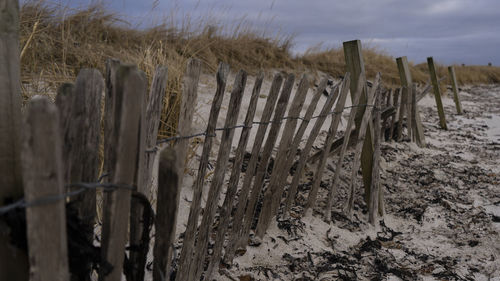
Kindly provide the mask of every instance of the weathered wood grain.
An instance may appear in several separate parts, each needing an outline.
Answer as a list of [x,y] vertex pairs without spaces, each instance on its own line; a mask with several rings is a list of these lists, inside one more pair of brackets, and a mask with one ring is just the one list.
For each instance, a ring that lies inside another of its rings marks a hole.
[[155,243],[153,251],[153,281],[158,281],[169,280],[170,276],[173,247],[175,240],[175,236],[180,189],[180,176],[176,167],[176,152],[172,147],[167,147],[160,152],[158,174],[157,207],[155,222]]
[[[55,101],[59,114],[60,131],[63,149],[62,147],[63,163],[67,162],[69,158],[69,150],[71,149],[70,142],[70,136],[68,135],[70,131],[69,127],[71,124],[71,117],[72,99],[74,96],[74,84],[70,83],[63,83],[58,89]],[[63,164],[63,175],[68,175],[68,165]]]
[[[142,75],[135,66],[125,65],[119,67],[116,76],[116,92],[118,96],[121,91],[123,97],[122,106],[116,104],[116,108],[121,107],[121,116],[118,129],[113,130],[113,134],[117,136],[116,165],[114,169],[112,183],[129,186],[133,186],[135,177],[140,125],[140,116],[147,85]],[[98,280],[117,281],[121,280],[124,256],[124,252],[127,236],[130,209],[131,195],[131,190],[127,189],[118,189],[113,191],[110,195],[108,204],[110,204],[108,213],[104,218],[102,232],[102,258],[108,262],[113,266],[111,272],[107,274],[101,268]]]
[[[35,96],[30,102],[26,118],[22,157],[25,200],[31,202],[50,196],[59,196],[65,192],[63,177],[62,149],[57,108],[46,97]],[[46,204],[28,207],[26,211],[28,246],[30,262],[30,280],[35,281],[53,280],[58,281],[69,281],[65,205],[65,200],[63,198]]]
[[440,127],[445,130],[447,130],[447,126],[446,121],[445,114],[441,98],[441,91],[439,85],[439,81],[438,81],[436,72],[434,62],[432,57],[428,57],[427,60],[430,75],[434,92],[434,95],[437,107],[440,123]]
[[381,96],[376,94],[377,97],[375,101],[375,108],[373,109],[375,117],[374,120],[374,150],[373,161],[372,180],[372,184],[371,191],[373,195],[368,206],[369,212],[369,222],[373,225],[375,225],[378,211],[379,198],[380,186],[380,153],[381,155],[380,147],[380,143],[381,121],[381,114],[382,100]]
[[267,139],[258,165],[252,190],[249,200],[243,223],[242,231],[240,235],[239,244],[238,244],[240,248],[245,248],[248,241],[248,237],[255,213],[258,200],[264,184],[264,179],[267,172],[269,160],[272,154],[280,129],[281,125],[294,84],[295,75],[289,74],[285,82],[274,112],[273,122],[269,131]]
[[[309,154],[313,146],[316,139],[319,134],[324,122],[329,115],[331,109],[333,105],[339,96],[338,85],[332,89],[329,96],[326,101],[314,125],[309,135],[309,137],[304,147],[300,153],[298,164],[289,189],[285,203],[283,213],[286,217],[294,201],[295,197],[301,177],[309,156]],[[343,79],[349,79],[350,74],[347,72]],[[292,159],[288,160],[293,164]],[[294,156],[291,152],[289,156]]]
[[199,165],[197,177],[193,187],[193,197],[191,205],[181,253],[178,272],[176,278],[177,281],[185,280],[189,280],[190,266],[194,251],[196,232],[198,224],[198,220],[201,209],[201,203],[203,186],[209,159],[210,152],[212,147],[213,138],[221,105],[225,90],[227,77],[229,73],[229,65],[220,62],[218,71],[216,76],[217,80],[217,87],[210,112],[207,126],[205,139]]
[[264,77],[263,72],[260,72],[256,78],[251,97],[249,103],[244,123],[237,148],[235,154],[231,174],[225,196],[225,199],[222,207],[220,211],[220,222],[218,227],[213,250],[212,258],[211,258],[205,275],[207,279],[211,278],[213,270],[218,268],[222,254],[224,244],[225,236],[228,231],[231,216],[231,212],[236,194],[241,171],[241,169],[253,122],[259,96]]
[[260,122],[254,141],[250,159],[247,165],[245,176],[238,199],[237,209],[233,219],[233,224],[231,232],[228,239],[228,244],[226,247],[224,258],[225,263],[230,264],[232,263],[237,245],[238,244],[244,217],[251,185],[255,172],[258,163],[261,147],[262,146],[268,125],[270,119],[276,104],[281,86],[284,78],[279,74],[276,74],[273,79],[262,115],[259,122]]
[[397,88],[395,91],[393,99],[393,107],[396,108],[396,112],[394,116],[393,116],[391,120],[391,124],[389,138],[391,141],[394,139],[394,132],[396,128],[398,116],[399,116],[399,112],[400,94],[401,88]]

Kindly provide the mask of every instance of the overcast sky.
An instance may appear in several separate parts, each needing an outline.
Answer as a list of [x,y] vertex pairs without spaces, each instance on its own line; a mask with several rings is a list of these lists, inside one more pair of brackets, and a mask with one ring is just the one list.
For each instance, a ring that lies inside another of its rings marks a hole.
[[[433,56],[436,61],[444,63],[486,64],[491,61],[494,65],[500,65],[500,0],[273,0],[253,0],[241,1],[219,0],[119,0],[111,1],[102,1],[105,6],[123,15],[133,24],[141,23],[160,22],[161,18],[174,14],[178,20],[188,14],[193,18],[209,16],[220,24],[234,25],[235,21],[243,19],[258,28],[265,29],[268,33],[295,34],[293,51],[298,53],[303,52],[309,47],[322,43],[324,47],[338,47],[345,41],[356,39],[362,40],[363,45],[376,47],[395,57],[406,55],[412,61],[417,63],[424,62],[427,56]],[[67,0],[71,5],[89,3],[89,0]]]

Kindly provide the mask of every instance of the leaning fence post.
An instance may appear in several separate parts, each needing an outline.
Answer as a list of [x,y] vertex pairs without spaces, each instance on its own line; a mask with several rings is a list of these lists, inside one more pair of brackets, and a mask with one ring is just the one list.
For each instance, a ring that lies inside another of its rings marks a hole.
[[448,69],[452,86],[454,101],[456,106],[457,112],[457,114],[462,114],[462,108],[460,100],[458,93],[458,88],[455,70],[453,66],[449,66]]
[[175,241],[175,236],[180,188],[179,182],[180,176],[176,167],[176,152],[173,148],[167,147],[160,152],[158,175],[157,204],[157,213],[155,221],[155,243],[153,251],[153,281],[157,281],[170,280],[170,263],[172,259],[173,245]]
[[276,74],[273,79],[260,121],[256,135],[254,140],[250,159],[248,162],[245,175],[238,200],[237,210],[233,218],[233,223],[232,230],[229,236],[229,242],[225,250],[224,260],[227,264],[231,264],[233,260],[236,248],[238,247],[241,230],[245,213],[245,208],[247,205],[251,185],[258,162],[261,149],[269,122],[277,101],[283,78],[280,74]]
[[54,199],[32,206],[28,206],[26,210],[28,246],[30,262],[30,280],[37,281],[49,280],[62,281],[69,280],[65,206],[63,175],[62,149],[57,108],[45,97],[35,96],[30,102],[25,124],[26,128],[23,143],[22,159],[23,169],[25,197],[26,202],[36,202],[45,198],[52,198]]
[[176,278],[177,281],[188,280],[190,264],[193,258],[196,232],[198,226],[199,216],[201,209],[201,203],[203,187],[204,182],[214,135],[221,104],[223,99],[223,95],[225,90],[227,77],[229,73],[229,65],[220,62],[218,71],[216,76],[217,80],[217,86],[209,116],[203,148],[199,165],[197,177],[193,187],[193,197],[190,208],[187,225],[183,242],[181,254],[179,261],[179,266]]
[[[354,40],[343,43],[345,59],[348,73],[350,71],[352,79],[350,86],[351,93],[355,93],[357,84],[358,83],[357,79],[361,73],[363,78],[366,82],[365,68],[361,48],[361,40]],[[370,125],[368,125],[365,139],[361,156],[362,157],[361,166],[365,191],[365,202],[369,203],[370,194],[371,180],[372,166],[373,144],[372,135]],[[363,115],[366,109],[364,108],[358,108],[357,114],[355,122],[357,133],[358,135]],[[366,84],[364,84],[364,87],[359,103],[365,105],[368,98],[368,92],[366,88]],[[352,101],[355,98],[351,96]]]
[[[21,108],[20,77],[19,32],[19,0],[0,0],[0,43],[0,206],[7,204],[6,200],[16,200],[23,196],[23,192],[20,157]],[[27,271],[28,261],[26,256],[17,248],[11,245],[9,235],[9,228],[0,218],[0,280],[28,280]]]
[[[138,144],[138,138],[141,109],[146,89],[146,82],[135,66],[120,66],[116,75],[116,92],[122,92],[123,101],[122,99],[121,113],[119,127],[114,129],[114,133],[117,137],[116,163],[113,173],[112,183],[131,187],[134,183]],[[113,281],[117,281],[121,280],[129,217],[131,198],[131,189],[115,189],[109,196],[109,203],[108,213],[104,218],[102,232],[102,258],[112,266],[111,272],[106,272],[104,267],[100,267],[99,280]]]
[[434,91],[434,94],[438,111],[440,123],[440,127],[445,130],[447,130],[447,126],[446,121],[445,114],[442,102],[441,95],[441,91],[439,85],[439,81],[438,81],[436,72],[434,62],[432,57],[428,57],[427,60],[432,83]]
[[256,236],[262,239],[267,229],[279,206],[282,194],[278,185],[279,181],[283,180],[282,176],[288,174],[289,170],[286,170],[288,153],[291,148],[295,131],[304,101],[309,88],[309,80],[306,74],[303,76],[296,91],[289,110],[288,109],[287,117],[291,117],[286,122],[281,137],[271,174],[270,182],[268,185],[266,190],[263,194],[263,200],[262,207],[255,232]]

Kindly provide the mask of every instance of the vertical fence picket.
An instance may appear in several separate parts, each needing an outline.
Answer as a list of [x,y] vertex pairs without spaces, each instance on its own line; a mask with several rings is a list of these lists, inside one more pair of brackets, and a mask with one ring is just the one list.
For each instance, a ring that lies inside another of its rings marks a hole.
[[233,165],[223,205],[220,212],[220,221],[215,240],[215,244],[213,250],[213,254],[208,266],[206,273],[206,279],[210,278],[214,269],[217,269],[219,265],[224,244],[224,239],[229,227],[231,212],[236,194],[240,175],[247,144],[250,136],[250,132],[253,122],[259,96],[264,77],[264,75],[261,71],[257,76],[249,103],[244,123],[237,148],[235,153]]
[[179,182],[181,176],[176,168],[176,152],[173,148],[167,147],[160,152],[159,167],[158,172],[157,207],[157,212],[155,222],[155,243],[153,251],[153,281],[159,281],[170,280],[170,272],[173,248],[173,244],[175,241],[175,236],[180,188]]
[[[323,107],[311,131],[308,139],[304,147],[300,153],[298,164],[291,182],[288,192],[283,213],[286,217],[294,201],[295,197],[302,174],[308,159],[310,150],[311,150],[316,139],[333,105],[338,97],[340,102],[342,97],[339,98],[338,86],[332,90]],[[346,73],[344,80],[349,78],[350,73]],[[344,101],[345,103],[345,96]]]
[[[140,72],[133,66],[120,66],[116,74],[116,93],[122,92],[123,101],[122,99],[121,113],[119,127],[113,131],[117,136],[116,165],[113,171],[112,183],[130,186],[134,185],[134,179],[137,159],[138,137],[140,126],[140,116],[146,88],[146,82]],[[131,197],[131,190],[124,189],[120,189],[112,192],[109,197],[109,213],[104,218],[102,233],[102,254],[103,260],[109,262],[112,267],[111,272],[105,272],[104,268],[100,270],[99,280],[113,281],[117,281],[121,280],[125,248],[129,218]]]
[[190,269],[190,276],[189,280],[199,280],[204,268],[204,264],[213,222],[217,209],[220,195],[229,158],[235,129],[233,128],[236,124],[245,88],[247,77],[247,72],[240,70],[235,79],[229,103],[230,105],[225,120],[224,128],[228,128],[223,131],[215,168],[206,203],[202,219],[196,244],[196,251]]
[[294,85],[295,77],[293,74],[289,74],[285,82],[276,106],[273,120],[257,169],[253,186],[249,199],[247,208],[243,222],[242,231],[240,235],[239,244],[240,248],[245,248],[248,242],[248,238],[256,210],[258,200],[264,184],[264,180],[268,169],[268,164],[278,136],[281,126],[281,122],[284,116],[291,93]]
[[227,77],[229,73],[229,65],[222,63],[221,62],[216,76],[217,78],[217,89],[213,99],[213,101],[209,116],[205,139],[199,165],[197,177],[193,187],[193,198],[191,204],[187,225],[185,233],[179,265],[178,274],[175,280],[188,280],[190,265],[193,257],[196,233],[198,225],[199,216],[201,209],[201,203],[203,187],[205,177],[209,159],[209,155],[212,147],[213,138],[222,101],[225,90]]
[[[258,238],[262,239],[269,225],[277,210],[275,211],[279,205],[281,199],[282,191],[278,183],[283,180],[283,176],[287,176],[289,169],[286,171],[288,153],[292,151],[292,144],[296,127],[298,122],[298,118],[304,103],[309,87],[310,82],[307,76],[303,75],[296,91],[289,110],[288,109],[287,117],[291,117],[286,121],[281,137],[270,178],[270,181],[263,195],[263,202],[255,233]],[[306,130],[304,127],[302,133]]]
[[[115,123],[120,121],[119,115],[115,114],[115,110],[119,114],[122,110],[116,107],[121,105],[122,98],[121,93],[116,93],[116,74],[121,62],[115,59],[108,59],[106,62],[106,67],[105,82],[106,86],[105,93],[105,104],[103,116],[104,136],[104,151],[103,172],[108,174],[107,181],[109,181],[112,177],[113,169],[116,162],[116,136],[113,135],[114,126],[119,125]],[[103,204],[103,212],[107,205],[108,204]]]
[[56,198],[46,203],[26,208],[27,235],[30,264],[30,280],[37,281],[49,280],[62,281],[69,280],[65,206],[65,200],[57,197],[65,192],[63,180],[62,148],[59,127],[59,122],[57,108],[45,97],[36,96],[30,102],[25,123],[26,127],[22,150],[23,178],[26,202],[35,202],[41,198],[50,197]]
[[[63,149],[62,151],[63,159],[64,164],[69,158],[69,151],[71,147],[70,145],[69,132],[70,132],[69,127],[71,124],[71,117],[72,99],[74,96],[74,84],[70,83],[63,83],[58,89],[55,101],[59,114],[60,131]],[[68,174],[68,167],[65,163],[62,168],[64,169],[63,174],[64,176]]]
[[462,114],[462,108],[460,100],[458,93],[458,87],[455,70],[453,66],[449,66],[448,69],[449,74],[453,92],[453,96],[454,100],[456,106],[457,114]]
[[[354,204],[355,189],[357,184],[356,177],[362,160],[362,150],[366,135],[365,132],[367,131],[363,128],[367,128],[371,122],[371,114],[374,106],[367,106],[360,126],[360,133],[357,137],[355,149],[355,154],[352,169],[350,189],[350,193],[348,201],[347,212],[350,214],[352,211]],[[380,73],[378,73],[374,83],[372,87],[371,92],[368,96],[367,104],[372,105],[380,92],[377,87],[380,87]],[[370,201],[372,199],[369,197]],[[372,196],[376,196],[375,194]]]
[[380,146],[380,137],[379,137],[381,130],[381,114],[382,100],[381,96],[376,94],[374,113],[374,152],[373,159],[372,180],[372,184],[371,191],[373,196],[371,196],[370,204],[368,205],[369,213],[369,222],[373,225],[375,225],[378,210],[380,186],[380,153],[381,155]]
[[263,112],[261,117],[259,126],[254,140],[250,159],[247,165],[245,176],[239,197],[238,198],[238,203],[236,212],[234,216],[232,230],[229,236],[229,241],[225,251],[224,261],[228,264],[231,264],[233,260],[236,248],[239,244],[239,239],[244,217],[251,185],[260,155],[261,146],[262,146],[268,125],[267,123],[271,118],[279,93],[284,78],[280,74],[276,74],[273,79]]
[[398,119],[399,113],[400,93],[401,88],[397,88],[394,93],[393,100],[393,106],[395,109],[395,111],[393,115],[392,114],[391,123],[389,136],[389,140],[392,141],[394,140],[394,133],[397,127],[396,127]]
[[440,127],[445,130],[447,130],[447,126],[446,121],[445,114],[442,102],[441,95],[441,90],[439,86],[439,81],[438,81],[434,63],[433,58],[434,57],[428,57],[427,60],[430,75],[434,92],[434,95],[437,107],[439,117]]

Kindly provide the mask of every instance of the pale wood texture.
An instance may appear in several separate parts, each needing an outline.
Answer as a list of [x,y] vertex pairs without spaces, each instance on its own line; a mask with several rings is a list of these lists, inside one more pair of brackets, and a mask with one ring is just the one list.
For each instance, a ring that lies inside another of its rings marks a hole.
[[232,142],[234,134],[234,127],[237,121],[242,100],[246,84],[247,73],[241,69],[236,76],[232,90],[229,104],[231,105],[228,109],[225,119],[224,129],[223,131],[215,168],[207,199],[207,203],[203,215],[196,244],[196,252],[190,267],[190,275],[189,280],[199,280],[203,270],[205,258],[207,254],[208,245],[211,233],[211,229],[217,209],[221,190],[224,183],[224,178],[230,154]]
[[[157,153],[150,152],[149,148],[155,148],[161,112],[167,79],[167,67],[158,67],[155,72],[149,95],[144,103],[141,118],[141,127],[138,154],[136,182],[137,186],[137,191],[141,193],[147,198],[151,196],[151,180],[154,161]],[[146,261],[148,249],[147,245],[139,246],[142,239],[144,226],[142,222],[142,218],[144,213],[144,205],[133,199],[131,204],[130,227],[130,233],[129,244],[136,247],[136,251],[130,251],[130,260],[131,270],[130,275],[131,281],[140,281],[144,279]]]
[[155,221],[155,243],[153,251],[153,281],[157,281],[170,280],[172,254],[173,250],[173,244],[175,241],[175,236],[180,189],[180,176],[176,167],[176,152],[173,148],[167,147],[160,152],[158,174],[157,207],[157,211]]
[[[366,135],[363,133],[367,131],[363,129],[368,127],[371,120],[371,114],[374,106],[367,106],[360,126],[360,133],[357,137],[356,141],[356,145],[351,177],[350,192],[347,209],[348,213],[351,213],[353,208],[354,202],[355,191],[357,183],[356,177],[361,163],[359,163],[365,160],[362,157],[362,150]],[[367,100],[367,105],[373,105],[375,99],[377,94],[379,94],[378,88],[380,85],[380,73],[378,73]],[[366,188],[365,193],[366,195]]]
[[[138,138],[140,127],[140,116],[147,84],[142,75],[135,66],[120,66],[116,74],[116,93],[122,93],[122,106],[116,104],[115,108],[121,107],[119,127],[113,129],[113,135],[117,136],[116,165],[114,169],[112,183],[122,185],[133,186],[136,167],[138,143]],[[124,252],[127,236],[130,209],[131,195],[131,190],[125,189],[117,189],[110,194],[108,203],[109,205],[108,213],[104,217],[102,232],[102,258],[113,266],[112,270],[109,274],[105,274],[101,269],[99,276],[99,280],[113,281],[121,281],[124,256]]]
[[461,115],[463,111],[462,112],[462,107],[458,93],[458,87],[455,70],[453,66],[449,66],[448,69],[449,74],[453,92],[453,96],[454,100],[456,106],[457,114]]
[[[366,84],[366,82],[361,75],[358,79],[357,92],[354,93],[353,98],[353,106],[350,111],[350,113],[346,127],[344,135],[344,140],[339,155],[338,161],[336,165],[334,177],[331,184],[327,199],[327,204],[324,216],[328,223],[331,219],[331,211],[333,204],[334,196],[335,196],[342,167],[343,161],[347,148],[349,144],[349,140],[351,136],[351,130],[354,125],[356,116],[359,109],[356,105],[360,104],[360,99],[362,92],[363,84]],[[321,175],[317,170],[317,175],[315,174],[313,185],[319,185],[321,181]],[[324,164],[321,167],[319,163],[318,165],[318,170],[322,167],[324,167]],[[325,160],[321,159],[320,163],[324,163]],[[322,155],[322,158],[327,157]]]
[[[270,178],[270,182],[263,194],[263,203],[255,232],[257,237],[262,238],[267,230],[267,229],[279,206],[283,189],[280,188],[279,184],[288,173],[290,169],[286,170],[287,165],[288,153],[294,149],[292,144],[296,127],[297,127],[298,119],[308,91],[310,82],[307,76],[303,75],[296,91],[287,115],[288,119],[286,121],[281,137]],[[303,128],[302,134],[305,129]],[[301,138],[301,136],[296,137]]]
[[[26,118],[22,157],[25,200],[31,202],[47,197],[60,196],[65,192],[63,177],[62,149],[57,108],[46,97],[35,96],[30,102]],[[46,280],[63,281],[69,280],[65,206],[65,201],[63,197],[46,204],[31,206],[26,209],[28,247],[30,262],[30,281],[42,281]]]
[[[309,156],[309,154],[320,131],[327,117],[330,116],[330,111],[333,105],[339,96],[338,85],[332,89],[319,115],[309,135],[309,137],[305,145],[300,154],[297,167],[288,191],[287,197],[285,202],[285,206],[283,212],[284,215],[287,216],[293,203],[294,203],[295,197],[301,177]],[[350,74],[347,72],[343,79],[348,79]]]
[[261,88],[264,78],[263,72],[260,72],[257,76],[249,103],[244,123],[237,148],[235,154],[231,174],[225,196],[225,199],[222,207],[220,211],[220,222],[218,227],[213,250],[212,258],[211,258],[205,275],[207,279],[211,278],[212,273],[214,269],[218,269],[224,244],[225,236],[228,231],[233,205],[237,190],[243,162],[246,149],[250,135],[250,131],[253,123],[254,117]]
[[441,98],[441,91],[439,85],[439,81],[438,81],[436,72],[434,62],[432,57],[428,57],[427,60],[430,75],[434,92],[434,95],[437,107],[439,117],[440,127],[445,130],[447,130],[447,126],[446,121],[445,114]]
[[264,180],[267,173],[269,160],[272,154],[280,129],[281,125],[294,84],[295,78],[294,74],[289,74],[285,82],[276,106],[274,114],[273,122],[269,131],[268,135],[257,170],[251,194],[250,195],[248,204],[243,223],[242,232],[241,232],[238,246],[241,248],[245,248],[248,242],[248,237],[256,209],[258,200],[264,184]]
[[251,185],[258,162],[261,148],[268,127],[268,123],[275,107],[283,80],[283,78],[280,74],[276,74],[273,79],[260,121],[256,135],[254,140],[250,159],[247,165],[245,176],[238,199],[237,209],[233,219],[233,223],[232,230],[228,238],[228,244],[226,247],[224,258],[225,263],[230,264],[232,263],[237,245],[238,244],[246,208]]
[[373,114],[375,115],[374,122],[374,151],[373,160],[372,181],[372,185],[371,190],[373,195],[368,206],[369,212],[369,222],[373,225],[375,225],[378,211],[379,198],[380,186],[380,156],[381,152],[380,147],[380,143],[381,121],[381,115],[382,99],[380,95],[378,95],[375,101],[375,106]]
[[[344,108],[347,95],[349,89],[349,85],[351,81],[349,72],[344,79],[341,86],[340,91],[339,100],[338,100],[334,110],[336,114],[332,116],[332,120],[329,129],[327,138],[326,138],[322,153],[317,166],[314,176],[311,189],[308,195],[307,201],[303,211],[304,214],[308,209],[312,209],[314,207],[319,189],[324,170],[326,165],[326,161],[329,155],[329,150],[335,138],[341,119]],[[360,82],[357,86],[358,91],[356,93],[361,93],[362,85]],[[350,134],[350,130],[346,130],[346,134]],[[355,97],[353,102],[359,102]],[[358,81],[364,81],[362,78]],[[361,74],[357,77],[360,78]],[[357,103],[353,104],[356,105]]]
[[[0,0],[0,115],[0,207],[5,203],[5,199],[16,200],[22,197],[23,193],[20,154],[21,115],[20,70],[19,35],[19,0]],[[28,260],[25,253],[10,245],[9,227],[0,219],[0,280],[27,280]]]
[[[358,80],[353,80],[357,78],[361,75],[366,82],[364,62],[362,52],[361,42],[358,39],[353,41],[345,42],[343,43],[345,59],[348,73],[350,71],[352,79],[350,86],[350,93],[356,93],[357,89],[356,87]],[[373,146],[372,133],[372,129],[370,125],[368,125],[364,144],[362,152],[362,159],[361,166],[364,186],[365,188],[365,202],[369,202],[371,182]],[[357,111],[357,115],[355,121],[357,134],[361,133],[360,132],[361,119],[366,109],[361,108],[361,109]],[[365,83],[363,86],[363,90],[359,104],[366,104],[368,92]],[[351,100],[355,99],[351,95]]]
[[210,112],[207,126],[205,139],[199,165],[197,177],[193,187],[193,196],[183,243],[176,280],[189,280],[190,266],[194,251],[196,231],[198,224],[198,220],[201,209],[201,203],[203,186],[207,168],[214,135],[221,104],[226,86],[226,82],[229,71],[229,65],[222,63],[221,62],[216,76],[217,80],[217,87]]

